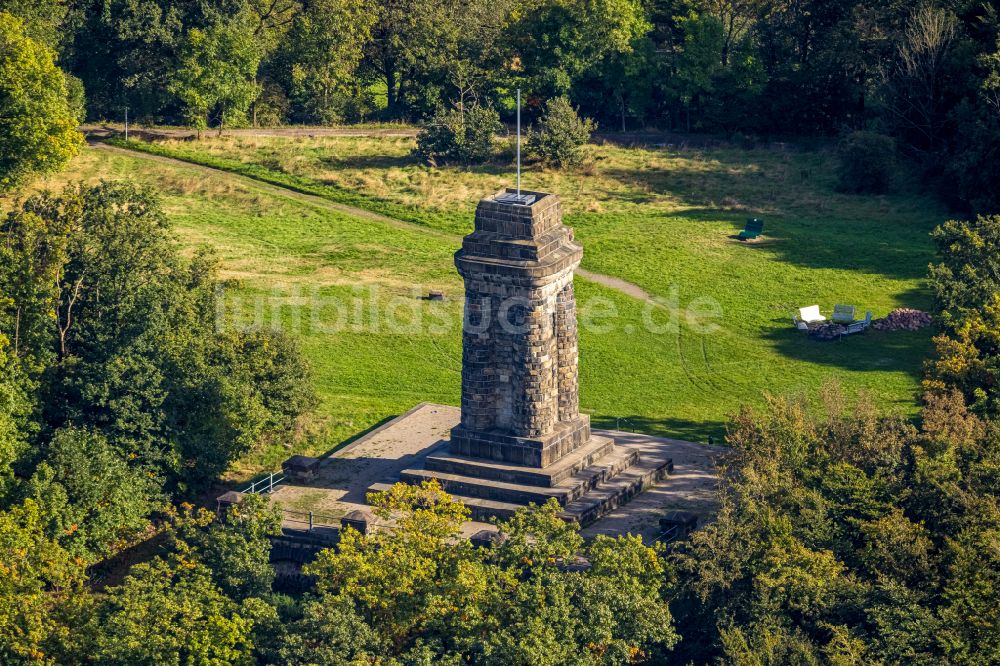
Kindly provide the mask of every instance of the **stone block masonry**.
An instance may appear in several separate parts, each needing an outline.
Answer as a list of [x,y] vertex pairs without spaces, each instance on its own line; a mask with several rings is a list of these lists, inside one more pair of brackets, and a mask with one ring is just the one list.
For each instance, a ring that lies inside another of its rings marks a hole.
[[589,420],[578,413],[578,357],[573,274],[582,257],[582,247],[573,240],[572,230],[562,225],[559,197],[541,193],[535,193],[535,203],[526,206],[483,199],[477,208],[474,232],[467,236],[454,261],[466,284],[465,321],[463,334],[462,423],[452,431],[451,448],[453,453],[539,467],[553,464],[589,440]]

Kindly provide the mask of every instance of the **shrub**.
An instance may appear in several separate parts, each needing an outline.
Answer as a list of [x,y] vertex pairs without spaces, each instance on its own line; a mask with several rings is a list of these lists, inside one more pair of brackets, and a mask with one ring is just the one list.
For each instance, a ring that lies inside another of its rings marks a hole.
[[493,153],[494,142],[496,135],[502,128],[498,113],[490,108],[477,106],[463,113],[456,111],[439,111],[418,134],[416,152],[420,157],[432,162],[456,162],[467,164],[489,160]]
[[253,119],[256,127],[279,127],[283,125],[289,113],[290,103],[281,86],[272,81],[264,81],[261,85],[261,91],[253,106]]
[[838,152],[838,190],[843,192],[858,193],[884,193],[890,189],[896,163],[895,158],[896,147],[893,138],[875,132],[865,131],[857,131],[847,135],[841,140]]
[[557,97],[547,102],[545,115],[541,118],[538,128],[529,131],[527,139],[527,151],[529,156],[546,164],[561,167],[578,164],[582,157],[582,146],[587,143],[596,128],[596,124],[589,118],[581,119],[566,97]]

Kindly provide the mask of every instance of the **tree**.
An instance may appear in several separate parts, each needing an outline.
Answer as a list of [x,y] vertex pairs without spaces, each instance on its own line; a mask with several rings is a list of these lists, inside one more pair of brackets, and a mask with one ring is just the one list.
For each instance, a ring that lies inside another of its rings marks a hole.
[[247,123],[246,113],[260,91],[255,82],[261,56],[260,46],[255,39],[252,25],[245,13],[224,21],[218,21],[204,29],[192,28],[187,34],[179,52],[179,63],[168,84],[168,90],[179,99],[188,123],[200,131],[208,127],[210,114],[217,114],[220,132],[225,126]]
[[976,663],[981,661],[985,655],[996,655],[1000,649],[1000,608],[995,602],[1000,592],[1000,555],[993,546],[1000,537],[1000,533],[994,525],[983,529],[966,529],[951,545],[951,576],[944,591],[945,607],[941,613],[949,633],[943,638],[949,658],[955,663]]
[[158,509],[161,503],[160,482],[150,470],[139,466],[131,468],[100,434],[68,427],[56,432],[44,448],[41,461],[27,485],[24,493],[42,508],[48,536],[72,555],[89,564],[94,563],[119,551],[149,526],[149,515]]
[[16,363],[9,355],[7,338],[0,332],[0,506],[13,487],[13,466],[23,452],[25,445],[24,437],[18,426],[19,417],[23,416],[27,406],[20,384],[17,380]]
[[0,193],[18,186],[31,174],[50,172],[59,168],[78,151],[82,143],[82,136],[77,130],[77,120],[69,103],[65,78],[54,62],[53,50],[27,37],[23,21],[5,12],[0,12]]
[[707,13],[717,19],[721,28],[721,52],[719,56],[720,63],[723,68],[728,67],[730,63],[730,56],[740,43],[747,39],[753,27],[766,8],[766,3],[761,0],[707,0],[706,7]]
[[714,17],[691,13],[687,16],[678,18],[682,41],[677,53],[674,57],[675,73],[671,80],[671,85],[686,113],[686,129],[691,132],[691,108],[702,98],[714,92],[716,78],[721,68],[718,53],[722,49],[723,31],[720,21]]
[[939,149],[946,108],[944,100],[947,68],[957,33],[957,22],[955,17],[945,9],[925,4],[915,10],[906,25],[898,45],[898,66],[891,82],[892,90],[888,107],[902,134],[917,148],[928,151]]
[[53,360],[52,337],[55,330],[52,314],[56,311],[59,297],[58,285],[68,258],[70,232],[63,218],[45,219],[31,211],[10,213],[0,228],[3,241],[0,245],[0,290],[5,296],[5,302],[0,305],[0,332],[4,333],[11,346],[11,353],[29,373],[37,375]]
[[532,94],[544,97],[556,97],[569,94],[574,82],[605,58],[614,54],[631,54],[635,43],[651,29],[643,5],[635,0],[599,0],[595,1],[569,0],[535,0],[526,4],[518,11],[510,29],[512,48],[519,61],[518,75],[527,80]]
[[973,411],[993,417],[1000,416],[1000,295],[994,294],[980,308],[969,312],[956,322],[949,334],[943,334],[935,337],[936,357],[928,363],[928,375],[924,386],[931,391],[940,391],[956,388],[962,392]]
[[214,582],[227,597],[240,602],[252,597],[265,598],[270,595],[275,573],[269,561],[271,546],[269,538],[281,534],[281,510],[259,495],[247,495],[237,504],[230,506],[220,521],[208,512],[194,513],[181,517],[172,528],[175,551],[186,559],[198,561],[210,571]]
[[996,44],[987,52],[980,55],[978,63],[984,72],[976,96],[960,104],[953,115],[953,121],[957,127],[957,138],[949,156],[948,175],[958,186],[958,197],[977,214],[1000,214],[1000,35]]
[[167,559],[157,558],[151,562],[136,565],[123,584],[110,589],[98,611],[100,628],[94,656],[101,663],[118,666],[137,666],[141,664],[252,664],[253,609],[241,606],[225,596],[212,582],[211,571],[204,565],[175,555]]
[[[996,485],[990,480],[998,446],[979,419],[968,412],[961,397],[942,393],[927,397],[922,432],[894,416],[882,416],[863,400],[850,406],[835,388],[827,388],[821,410],[813,410],[799,400],[771,399],[764,413],[744,409],[729,427],[733,454],[723,470],[722,508],[716,520],[669,553],[678,587],[673,608],[683,638],[677,656],[703,663],[718,659],[742,663],[939,663],[952,660],[977,663],[994,649],[982,634],[996,625],[995,609],[984,602],[996,583],[991,573],[974,573],[964,565],[983,539],[990,539],[997,526]],[[958,542],[969,549],[956,555]]]
[[71,424],[101,433],[120,455],[184,488],[200,485],[218,476],[235,458],[271,437],[291,436],[297,416],[313,403],[307,369],[296,346],[277,332],[227,332],[216,329],[216,262],[202,252],[189,262],[180,259],[165,217],[153,192],[130,184],[104,183],[94,187],[69,188],[61,197],[46,194],[31,198],[7,220],[3,240],[10,256],[21,258],[0,270],[0,291],[12,297],[0,306],[0,331],[20,330],[19,356],[34,360],[44,424],[50,432]]
[[0,12],[5,12],[22,20],[27,37],[46,46],[58,55],[62,47],[71,36],[68,31],[63,30],[70,9],[66,4],[53,0],[0,0]]
[[432,110],[438,105],[439,92],[426,75],[427,63],[435,61],[438,44],[448,39],[448,34],[455,26],[449,18],[459,10],[453,0],[442,2],[423,2],[419,0],[383,0],[379,3],[378,18],[372,30],[372,39],[367,42],[365,64],[386,86],[386,111],[390,117],[404,117],[410,105],[421,111]]
[[288,626],[286,634],[282,638],[274,662],[292,664],[318,664],[334,666],[373,663],[384,650],[377,634],[356,612],[349,601],[307,598],[303,603],[301,616]]
[[[668,651],[676,640],[669,611],[663,599],[664,567],[658,551],[644,546],[638,538],[600,539],[585,545],[576,526],[561,520],[557,501],[524,510],[498,526],[500,536],[492,548],[481,549],[456,536],[469,511],[431,482],[419,487],[399,484],[369,500],[382,520],[394,519],[395,528],[364,535],[347,529],[337,550],[323,551],[306,570],[317,578],[318,604],[308,604],[297,629],[307,633],[291,642],[289,652],[310,663],[338,648],[355,659],[397,658],[405,662],[459,663],[467,659],[483,664],[603,664],[640,663]],[[328,618],[357,629],[349,635],[342,629],[318,629],[319,618]],[[567,569],[583,562],[591,563],[581,571]]]
[[308,121],[329,124],[343,120],[346,97],[352,94],[356,71],[363,55],[363,47],[371,37],[372,28],[378,16],[377,8],[372,0],[321,0],[307,5],[304,11],[296,16],[277,56],[281,65],[282,75],[296,103],[298,116]]
[[504,57],[507,53],[505,41],[506,33],[517,5],[513,0],[477,0],[466,4],[465,10],[459,13],[452,37],[438,55],[440,66],[445,72],[446,85],[443,97],[463,116],[467,109],[487,107],[490,103],[489,95],[495,92],[495,88],[504,83]]
[[45,535],[43,514],[35,503],[30,500],[0,512],[0,587],[0,662],[11,664],[58,664],[73,656],[86,638],[80,630],[88,618],[90,599],[83,588],[84,574],[83,565]]
[[545,164],[562,167],[578,164],[582,158],[582,148],[589,140],[597,125],[589,118],[581,119],[566,97],[556,97],[547,103],[545,113],[537,125],[529,131],[527,139],[527,153]]
[[949,220],[938,227],[931,233],[938,250],[939,263],[931,267],[930,275],[935,294],[937,308],[947,324],[955,324],[967,313],[989,303],[993,294],[1000,291],[1000,216],[979,216],[971,220]]

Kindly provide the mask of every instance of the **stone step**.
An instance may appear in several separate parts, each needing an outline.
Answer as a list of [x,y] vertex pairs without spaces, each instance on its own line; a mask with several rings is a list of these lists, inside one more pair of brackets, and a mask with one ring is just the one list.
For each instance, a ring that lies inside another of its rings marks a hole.
[[458,497],[462,502],[470,511],[472,520],[475,521],[488,523],[495,519],[498,520],[506,520],[512,517],[520,509],[524,508],[524,505],[472,497]]
[[594,464],[614,450],[615,446],[614,441],[609,437],[594,436],[587,444],[547,468],[537,468],[457,455],[446,451],[430,455],[425,459],[424,468],[429,471],[472,477],[522,485],[554,487],[575,474]]
[[[673,469],[673,460],[663,456],[644,456],[635,461],[626,469],[589,488],[585,494],[566,503],[560,515],[566,520],[576,522],[584,527],[602,516],[625,504],[638,494],[665,478]],[[472,521],[488,522],[492,518],[507,519],[526,504],[491,498],[454,494],[470,509]],[[391,483],[376,483],[369,487],[369,492],[389,490]],[[532,488],[532,490],[545,492],[546,488]],[[468,481],[483,481],[469,478]],[[515,484],[506,484],[521,488]]]
[[[504,519],[512,517],[518,509],[523,508],[523,505],[513,503],[470,497],[458,497],[471,513],[471,520],[481,522],[490,522],[491,518]],[[393,484],[387,483],[374,483],[369,487],[368,492],[387,491]]]
[[568,519],[577,522],[582,526],[588,525],[609,512],[625,504],[637,495],[666,477],[673,469],[673,460],[668,458],[645,459],[641,458],[638,462],[627,470],[578,499],[565,504],[563,515]]
[[630,447],[617,447],[596,463],[580,471],[553,487],[527,485],[441,472],[424,469],[407,469],[400,473],[400,480],[410,483],[418,483],[436,479],[447,492],[460,497],[478,498],[525,505],[529,503],[541,504],[554,497],[562,506],[576,500],[600,484],[610,480],[627,469],[638,460],[638,451]]

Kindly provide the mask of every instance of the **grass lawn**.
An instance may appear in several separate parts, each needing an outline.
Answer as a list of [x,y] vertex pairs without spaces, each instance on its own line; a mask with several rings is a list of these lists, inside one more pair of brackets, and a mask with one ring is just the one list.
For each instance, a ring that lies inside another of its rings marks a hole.
[[[922,359],[930,353],[929,333],[870,333],[835,343],[812,342],[791,329],[790,316],[795,307],[818,303],[827,311],[836,302],[854,303],[879,315],[899,306],[927,308],[930,304],[923,277],[933,256],[927,232],[946,215],[933,202],[917,196],[863,197],[834,194],[828,153],[775,150],[674,151],[593,146],[586,166],[574,172],[528,170],[523,186],[557,193],[585,249],[584,267],[635,282],[668,306],[652,309],[620,292],[577,278],[581,325],[581,403],[596,423],[698,440],[721,436],[725,419],[743,403],[759,404],[764,392],[813,394],[832,377],[851,390],[867,389],[881,404],[912,414]],[[461,285],[451,259],[460,234],[470,230],[476,200],[510,182],[507,167],[491,166],[473,170],[424,167],[407,156],[412,139],[343,137],[215,137],[196,141],[169,141],[149,145],[150,150],[222,167],[447,232],[451,236],[357,218],[265,189],[247,180],[90,149],[53,182],[129,176],[160,188],[166,207],[185,245],[211,244],[219,249],[231,287],[226,305],[245,322],[279,323],[299,335],[322,399],[317,432],[295,448],[317,453],[423,400],[457,404],[459,392]],[[289,451],[277,447],[250,455],[233,473],[240,478],[275,465]],[[749,214],[766,218],[768,239],[755,246],[730,240]],[[709,330],[687,315],[690,307],[716,302],[721,313]],[[417,298],[431,288],[450,295],[444,306]],[[351,324],[333,327],[346,303]],[[392,314],[398,326],[370,324],[377,313],[380,323]],[[419,316],[424,326],[405,325]]]

